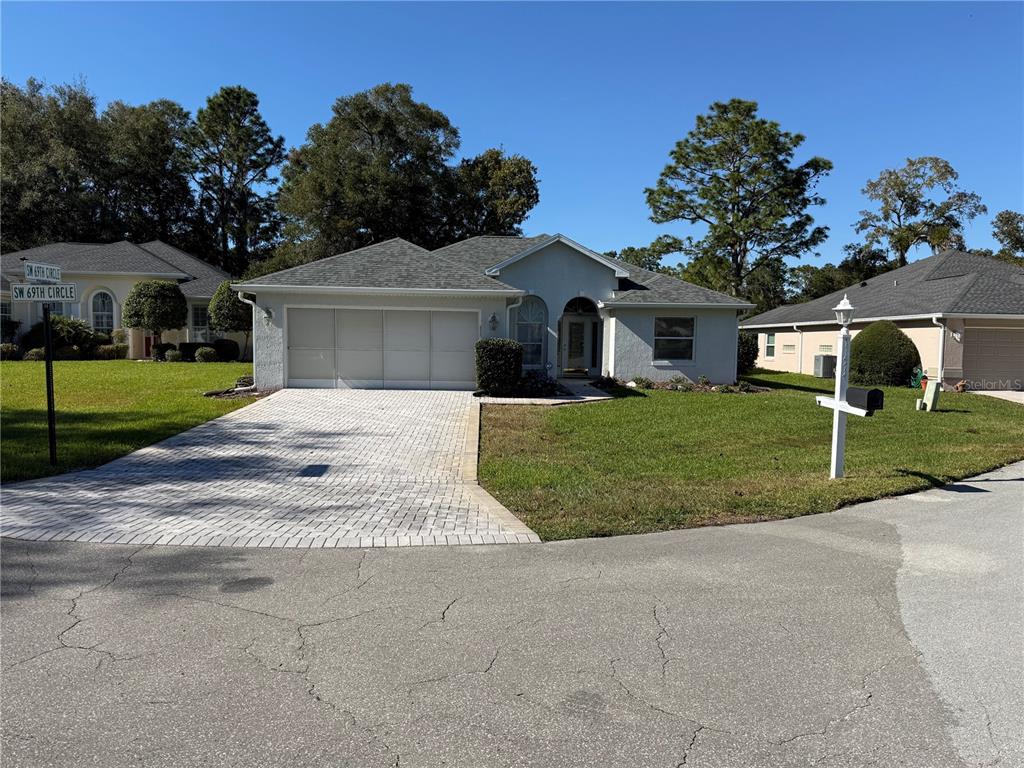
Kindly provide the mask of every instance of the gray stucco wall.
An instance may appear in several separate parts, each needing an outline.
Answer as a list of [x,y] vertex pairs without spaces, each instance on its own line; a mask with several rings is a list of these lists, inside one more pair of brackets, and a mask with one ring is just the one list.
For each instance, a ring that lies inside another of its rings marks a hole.
[[[626,380],[639,375],[657,381],[664,381],[680,374],[694,380],[703,375],[715,383],[732,383],[736,381],[737,319],[735,310],[695,309],[648,309],[638,310],[615,308],[612,313],[614,324],[614,376]],[[655,361],[653,355],[654,323],[657,316],[668,317],[691,317],[695,318],[694,343],[693,361]]]
[[[360,294],[292,294],[273,292],[259,292],[255,302],[261,310],[255,310],[253,326],[254,382],[260,391],[272,391],[286,386],[287,345],[285,324],[287,307],[354,308],[364,307],[406,309],[476,309],[480,312],[481,338],[505,335],[506,314],[506,299],[502,297],[483,297],[391,296]],[[492,332],[488,322],[492,313],[498,318],[498,328]],[[272,317],[266,318],[262,309],[269,309]]]
[[618,280],[610,269],[561,242],[557,242],[503,269],[498,277],[502,282],[541,298],[546,303],[548,319],[548,332],[546,354],[549,374],[555,376],[560,375],[558,355],[558,326],[565,306],[572,298],[585,297],[596,303],[611,297],[618,284]]

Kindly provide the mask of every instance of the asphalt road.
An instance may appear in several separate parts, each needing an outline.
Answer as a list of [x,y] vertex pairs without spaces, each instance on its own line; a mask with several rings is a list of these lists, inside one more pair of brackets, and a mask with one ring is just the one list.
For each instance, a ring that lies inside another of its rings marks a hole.
[[762,766],[1024,766],[1024,703],[1022,545],[1024,538],[1024,463],[955,487],[791,521],[541,545],[380,550],[231,550],[2,542],[2,751],[4,768],[16,766],[645,766],[747,768]]

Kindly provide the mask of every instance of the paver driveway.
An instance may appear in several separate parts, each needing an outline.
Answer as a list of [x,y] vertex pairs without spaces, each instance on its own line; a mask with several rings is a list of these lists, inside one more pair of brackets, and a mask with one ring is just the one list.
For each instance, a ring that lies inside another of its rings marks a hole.
[[539,539],[475,483],[477,402],[466,392],[334,390],[284,390],[249,406],[95,469],[10,485],[3,492],[2,535],[31,540],[67,540],[115,543],[282,547],[391,546],[430,544],[513,543]]

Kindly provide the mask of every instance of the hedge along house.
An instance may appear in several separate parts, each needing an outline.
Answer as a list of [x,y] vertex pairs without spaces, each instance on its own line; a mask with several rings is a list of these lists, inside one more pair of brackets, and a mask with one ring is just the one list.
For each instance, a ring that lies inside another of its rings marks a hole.
[[[177,282],[188,303],[188,319],[185,327],[164,332],[161,340],[172,343],[212,341],[215,337],[226,336],[244,345],[245,334],[215,334],[208,326],[208,305],[218,286],[231,277],[221,270],[160,240],[139,245],[122,241],[113,244],[55,243],[3,255],[0,306],[4,317],[19,322],[16,339],[42,318],[42,304],[35,302],[11,303],[9,283],[25,282],[22,260],[56,264],[62,268],[62,282],[76,283],[79,302],[52,302],[50,312],[84,320],[95,330],[107,334],[122,327],[121,309],[130,289],[143,280],[162,279]],[[131,359],[149,358],[155,338],[143,329],[125,330]]]
[[837,327],[832,309],[846,293],[855,308],[853,335],[874,320],[892,320],[911,338],[917,348],[926,374],[949,387],[964,379],[970,389],[1024,390],[1024,268],[988,257],[957,251],[949,251],[918,261],[809,302],[783,306],[744,320],[741,329],[758,332],[758,366],[767,369],[814,374],[814,356],[835,354]]
[[559,234],[530,237],[480,236],[430,251],[398,238],[232,285],[254,308],[253,334],[256,384],[260,390],[297,387],[473,389],[475,385],[475,342],[485,337],[518,339],[524,346],[524,368],[558,377],[610,375],[625,379],[641,376],[663,381],[679,374],[694,379],[704,375],[716,383],[736,380],[737,315],[751,306],[731,297],[598,254]]

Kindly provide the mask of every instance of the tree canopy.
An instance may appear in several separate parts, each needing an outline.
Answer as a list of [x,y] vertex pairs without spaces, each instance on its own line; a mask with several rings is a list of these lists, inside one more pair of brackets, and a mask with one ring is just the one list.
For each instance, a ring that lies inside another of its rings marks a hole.
[[875,179],[869,181],[861,192],[878,206],[876,210],[864,210],[855,226],[857,231],[864,234],[869,245],[888,247],[898,266],[906,266],[909,249],[919,245],[929,245],[935,253],[951,246],[962,246],[962,232],[964,224],[987,211],[978,194],[959,189],[957,173],[949,162],[939,157],[926,156],[914,159],[908,158],[903,168],[885,170]]
[[794,164],[795,153],[805,139],[802,135],[783,131],[777,123],[757,116],[757,102],[735,99],[712,104],[709,113],[697,116],[695,128],[676,144],[655,186],[645,191],[654,223],[682,221],[705,228],[703,238],[686,237],[680,250],[703,276],[706,284],[718,284],[734,296],[749,296],[752,275],[759,270],[777,269],[783,258],[798,258],[826,240],[828,228],[815,225],[808,209],[826,201],[814,192],[817,182],[833,168],[830,160],[816,156],[798,165]]
[[177,283],[167,280],[149,280],[136,283],[126,296],[122,309],[122,320],[124,327],[147,330],[159,337],[163,331],[180,328],[186,325],[188,313],[187,301]]
[[538,199],[535,167],[526,158],[494,149],[451,165],[460,144],[459,132],[444,113],[413,99],[410,85],[388,83],[335,101],[330,121],[310,127],[306,142],[291,153],[283,172],[280,207],[292,220],[292,235],[307,243],[313,256],[324,256],[399,236],[431,250],[475,234],[521,234],[520,226]]

